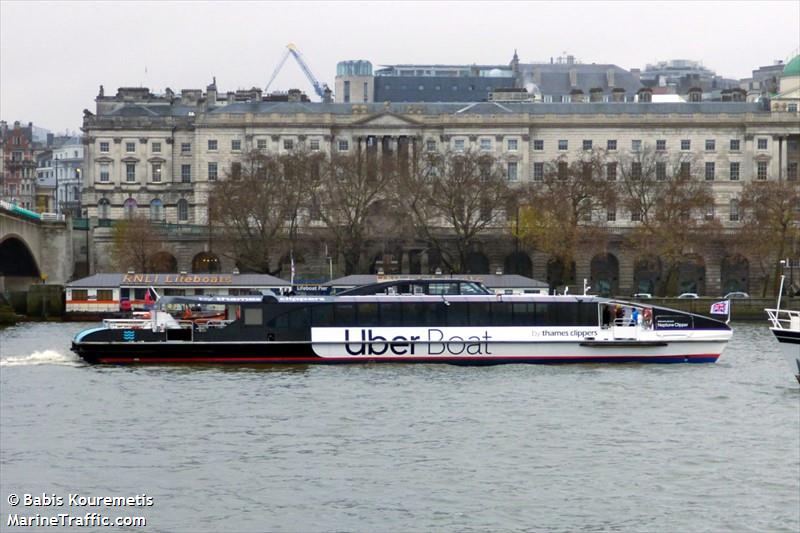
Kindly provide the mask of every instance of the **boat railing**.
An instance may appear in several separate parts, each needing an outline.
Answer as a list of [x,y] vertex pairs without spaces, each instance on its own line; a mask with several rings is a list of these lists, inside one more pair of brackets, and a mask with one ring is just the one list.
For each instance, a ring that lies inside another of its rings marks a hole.
[[774,328],[781,329],[800,330],[800,311],[796,310],[782,309],[765,309]]
[[133,318],[131,319],[104,319],[102,322],[105,327],[111,329],[142,329],[146,327],[151,327],[152,323],[152,319],[137,319]]

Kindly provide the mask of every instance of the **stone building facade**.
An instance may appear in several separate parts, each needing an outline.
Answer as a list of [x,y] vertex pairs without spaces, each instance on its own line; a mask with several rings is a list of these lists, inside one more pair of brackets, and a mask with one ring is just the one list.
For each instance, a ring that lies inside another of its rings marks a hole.
[[[115,96],[98,95],[96,113],[84,112],[85,162],[83,204],[93,222],[93,271],[109,270],[110,231],[108,221],[139,212],[163,223],[171,231],[166,251],[174,256],[179,270],[202,270],[203,261],[214,256],[212,235],[207,230],[208,194],[214,181],[224,179],[251,149],[277,154],[298,150],[347,153],[371,147],[387,158],[403,150],[484,151],[494,156],[512,184],[539,180],[545,164],[556,159],[574,160],[599,147],[611,158],[624,156],[649,147],[671,154],[694,153],[717,198],[714,215],[729,229],[737,226],[736,200],[744,185],[752,180],[797,179],[796,163],[800,158],[800,113],[774,110],[759,103],[735,102],[653,103],[627,101],[566,103],[343,103],[269,102],[259,99],[220,98],[211,85],[205,92],[196,90],[158,96],[145,89],[120,89]],[[508,236],[489,239],[475,248],[474,270],[518,272],[544,280],[548,278],[548,258],[536,251],[522,249]],[[629,293],[641,288],[636,270],[637,254],[618,241],[610,244],[611,264],[597,262],[598,249],[577,260],[576,277],[594,279],[604,271],[615,293]],[[697,251],[702,258],[701,291],[712,295],[732,285],[725,277],[726,251],[710,247]],[[430,263],[414,249],[400,249],[375,263],[403,272],[425,271]],[[319,256],[298,267],[301,277],[327,278],[330,265],[321,249]],[[630,214],[617,213],[610,225],[621,235],[634,224]],[[216,264],[225,271],[234,267],[230,259],[219,257]],[[745,275],[738,286],[752,290]]]

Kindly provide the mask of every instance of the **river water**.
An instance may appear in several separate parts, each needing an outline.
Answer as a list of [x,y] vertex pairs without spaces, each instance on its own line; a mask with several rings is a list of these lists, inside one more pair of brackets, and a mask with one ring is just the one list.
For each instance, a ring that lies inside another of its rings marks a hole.
[[[8,525],[9,514],[143,516],[148,524],[142,531],[518,531],[800,531],[800,389],[765,324],[735,324],[735,337],[717,364],[456,367],[443,365],[376,365],[243,368],[205,367],[89,367],[69,352],[70,338],[87,324],[23,324],[0,332],[0,531],[32,530]],[[152,506],[78,505],[86,500],[68,501],[69,495],[152,497]],[[9,496],[26,494],[64,497],[62,506],[9,505]],[[81,531],[108,530],[82,526]]]

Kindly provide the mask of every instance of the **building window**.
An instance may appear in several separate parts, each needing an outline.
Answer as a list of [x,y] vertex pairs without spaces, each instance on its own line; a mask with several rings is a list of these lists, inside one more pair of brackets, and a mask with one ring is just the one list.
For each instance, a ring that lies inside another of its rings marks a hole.
[[155,182],[161,182],[162,180],[162,167],[161,163],[153,163],[152,166],[152,181]]
[[757,180],[766,180],[768,171],[768,161],[757,161]]
[[607,150],[610,151],[616,151],[617,149],[617,140],[613,139],[615,140],[607,140]]
[[181,181],[184,183],[190,183],[191,181],[191,165],[189,164],[185,164],[181,165]]
[[110,203],[106,198],[101,198],[98,203],[98,218],[105,220],[109,219]]
[[635,222],[641,221],[641,211],[638,209],[633,209],[630,214],[631,216],[631,221],[637,221]]
[[740,217],[739,208],[739,200],[737,199],[730,200],[729,221],[739,221]]
[[715,151],[716,147],[715,140],[713,139],[706,139],[705,142],[705,151]]
[[731,151],[740,151],[740,140],[738,139],[732,139],[730,140],[729,149]]
[[792,113],[796,113],[798,109],[798,105],[795,103],[789,103],[787,106],[787,111]]
[[690,177],[691,173],[691,163],[689,162],[681,162],[680,165],[680,177],[683,179],[687,179]]
[[163,205],[161,199],[155,199],[150,202],[150,219],[153,221],[159,221],[163,219]]
[[543,140],[539,139],[535,139],[533,142],[533,149],[537,151],[542,151],[544,148],[544,144]]
[[231,176],[233,179],[237,179],[241,177],[242,169],[241,163],[239,162],[233,162],[231,166]]
[[241,151],[241,140],[237,139],[233,139],[232,141],[231,139],[231,150],[234,151]]
[[544,177],[544,163],[540,162],[535,162],[533,165],[533,181],[542,181]]
[[664,139],[659,139],[657,140],[656,141],[656,150],[659,151],[666,151],[667,147],[666,146],[666,140]]
[[109,146],[109,142],[100,142],[99,144],[99,148],[101,153],[108,153],[110,149]]
[[190,153],[191,151],[191,143],[181,143],[181,153],[183,154]]
[[320,141],[317,139],[311,139],[309,143],[310,150],[313,151],[319,151],[320,149]]
[[186,199],[181,199],[177,201],[178,221],[184,222],[188,220],[188,203]]
[[426,151],[429,152],[435,152],[437,149],[437,144],[435,140],[427,140],[426,143]]
[[338,143],[338,151],[343,152],[345,152],[349,150],[349,141],[347,140],[339,140]]
[[798,161],[793,161],[788,163],[787,170],[787,180],[794,181],[798,179]]
[[757,141],[757,149],[760,150],[766,150],[768,147],[768,139],[766,138],[758,138]]
[[216,181],[218,178],[218,166],[216,162],[209,162],[208,165],[208,180],[211,181]]
[[207,141],[208,151],[217,151],[218,149],[218,143],[216,139],[210,139]]
[[711,205],[707,207],[705,215],[705,220],[710,221],[708,220],[713,220],[715,217],[715,209],[713,205]]
[[666,162],[656,162],[656,179],[660,181],[666,180],[667,176]]
[[100,167],[100,182],[108,182],[110,178],[110,175],[109,164],[101,164]]
[[518,180],[518,166],[517,162],[507,162],[507,178],[509,182],[514,182]]
[[642,145],[642,141],[637,139],[631,141],[631,150],[635,152],[637,152],[641,150]]
[[293,139],[284,139],[283,142],[283,148],[286,150],[293,150],[294,145],[293,143]]
[[136,151],[136,143],[134,142],[126,142],[126,152],[128,153],[132,153]]
[[606,176],[608,181],[615,181],[617,178],[617,162],[611,162],[606,164]]
[[558,161],[557,174],[559,179],[566,179],[568,175],[568,163],[564,161]]
[[123,208],[125,218],[129,219],[133,218],[136,213],[137,207],[137,202],[133,198],[129,198],[124,201]]
[[585,151],[591,151],[593,143],[592,140],[583,140],[582,143],[582,149]]
[[465,146],[465,142],[464,139],[456,139],[454,142],[454,149],[457,151],[464,151]]
[[151,146],[152,148],[152,152],[155,153],[161,153],[162,149],[161,144],[161,142],[153,142]]
[[136,165],[133,163],[126,163],[126,181],[129,182],[135,182],[136,178]]
[[564,151],[568,150],[568,140],[565,140],[561,139],[563,140],[558,140],[558,150],[560,151]]
[[705,165],[705,180],[708,181],[713,181],[715,178],[715,163],[713,162],[706,162]]
[[349,103],[350,101],[350,81],[345,79],[344,83],[344,87],[343,102],[345,103]]
[[686,151],[690,150],[691,148],[691,141],[687,139],[683,139],[685,140],[681,140],[681,150]]
[[507,140],[507,150],[510,151],[517,151],[518,149],[518,140],[516,139],[511,139]]
[[485,138],[481,138],[480,141],[480,148],[481,150],[485,150],[487,151],[492,149],[491,140],[492,139]]
[[608,222],[612,222],[616,221],[616,212],[615,208],[611,207],[610,206],[607,210],[606,219]]
[[739,181],[740,177],[740,162],[731,162],[729,169],[729,177],[731,181]]
[[266,150],[267,148],[267,140],[265,139],[257,139],[257,149],[260,150]]

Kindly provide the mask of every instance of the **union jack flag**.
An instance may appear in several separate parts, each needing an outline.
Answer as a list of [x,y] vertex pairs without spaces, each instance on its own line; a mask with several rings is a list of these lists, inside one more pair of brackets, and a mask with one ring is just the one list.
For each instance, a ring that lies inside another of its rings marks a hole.
[[720,314],[727,315],[729,312],[729,300],[723,300],[725,301],[716,302],[711,305],[710,314]]

